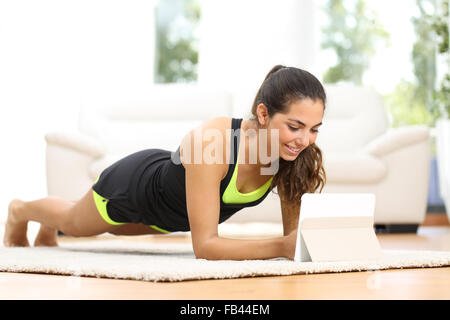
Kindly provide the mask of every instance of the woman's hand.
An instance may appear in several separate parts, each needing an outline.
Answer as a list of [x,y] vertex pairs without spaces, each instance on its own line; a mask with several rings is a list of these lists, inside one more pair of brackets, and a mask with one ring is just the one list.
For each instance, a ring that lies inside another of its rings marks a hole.
[[294,229],[293,231],[286,236],[284,236],[284,252],[285,252],[284,256],[292,260],[294,259],[295,253],[296,244],[297,236],[297,229]]

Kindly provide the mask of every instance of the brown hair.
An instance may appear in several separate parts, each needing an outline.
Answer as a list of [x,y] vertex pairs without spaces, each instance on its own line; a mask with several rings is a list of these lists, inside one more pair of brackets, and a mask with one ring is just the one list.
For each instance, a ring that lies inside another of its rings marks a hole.
[[[309,98],[315,102],[318,98],[322,101],[325,109],[326,95],[325,91],[319,80],[310,73],[304,70],[292,67],[286,67],[281,65],[277,65],[270,70],[265,78],[255,97],[251,111],[253,117],[249,120],[255,120],[258,126],[257,113],[257,106],[262,103],[266,106],[270,119],[277,113],[287,113],[289,110],[289,104],[295,101]],[[326,181],[326,176],[322,161],[322,153],[318,146],[314,143],[301,152],[294,161],[286,161],[280,157],[278,171],[273,178],[271,188],[276,187],[281,200],[294,203],[301,201],[301,196],[305,193],[312,193],[319,189],[321,193]]]

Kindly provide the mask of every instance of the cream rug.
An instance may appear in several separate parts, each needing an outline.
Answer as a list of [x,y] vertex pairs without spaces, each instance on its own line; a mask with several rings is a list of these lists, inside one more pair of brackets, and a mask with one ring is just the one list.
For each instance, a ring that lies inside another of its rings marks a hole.
[[382,259],[371,261],[325,262],[320,263],[308,262],[299,263],[284,259],[237,261],[209,261],[195,258],[190,244],[160,243],[139,243],[121,240],[96,240],[87,242],[74,242],[60,243],[60,247],[54,248],[31,247],[25,248],[8,248],[0,247],[0,271],[9,272],[22,272],[123,279],[129,279],[149,281],[176,281],[210,279],[220,279],[265,276],[276,276],[320,273],[362,271],[409,268],[422,268],[450,266],[450,251],[402,251],[384,250]]

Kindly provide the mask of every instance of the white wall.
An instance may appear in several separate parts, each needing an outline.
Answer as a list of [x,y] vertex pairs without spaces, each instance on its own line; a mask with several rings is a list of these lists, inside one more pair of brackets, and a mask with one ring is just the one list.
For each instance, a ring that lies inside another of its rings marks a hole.
[[[252,95],[251,100],[268,72],[274,65],[281,64],[303,68],[317,75],[316,57],[320,47],[319,36],[319,25],[316,21],[317,11],[320,2],[312,0],[248,0],[244,1],[236,0],[203,0],[202,5],[202,20],[200,25],[199,82],[223,86],[229,88],[247,88]],[[249,109],[249,104],[241,107]]]
[[124,91],[137,87],[146,87],[152,83],[154,56],[154,0],[0,0],[0,146],[1,154],[0,161],[0,221],[5,220],[9,201],[13,198],[31,200],[46,196],[45,163],[45,133],[54,130],[75,130],[79,105],[85,95],[104,93],[120,90]]

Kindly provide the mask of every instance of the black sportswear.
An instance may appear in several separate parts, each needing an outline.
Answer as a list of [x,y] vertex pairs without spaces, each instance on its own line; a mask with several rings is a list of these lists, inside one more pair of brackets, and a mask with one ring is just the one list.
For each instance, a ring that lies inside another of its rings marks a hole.
[[[93,186],[94,191],[109,200],[107,204],[107,211],[110,218],[116,222],[142,223],[148,225],[153,225],[168,231],[190,231],[186,202],[185,175],[185,169],[179,160],[179,147],[175,152],[159,149],[148,149],[136,152],[114,163],[102,172],[97,182]],[[242,119],[232,118],[231,127],[232,131],[231,143],[230,162],[227,174],[220,184],[220,214],[219,223],[223,222],[243,208],[257,205],[265,199],[271,188],[266,191],[263,196],[252,202],[240,204],[228,204],[223,202],[222,196],[229,183],[235,169],[239,147],[239,134],[233,134],[233,130],[240,130]]]

